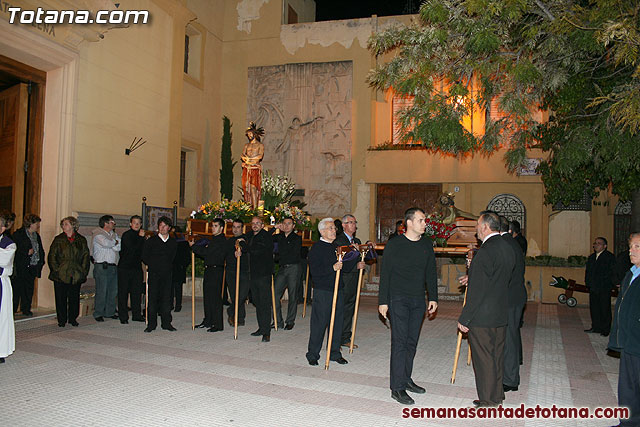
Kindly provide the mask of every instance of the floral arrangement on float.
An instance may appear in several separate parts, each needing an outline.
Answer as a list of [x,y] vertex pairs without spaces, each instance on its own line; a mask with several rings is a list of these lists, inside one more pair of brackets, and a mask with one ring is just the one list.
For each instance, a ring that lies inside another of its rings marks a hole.
[[280,203],[271,211],[265,211],[265,216],[273,217],[276,224],[282,222],[284,218],[290,217],[293,219],[296,229],[301,230],[306,230],[311,229],[312,225],[309,216],[303,210],[296,206],[291,205],[288,203]]
[[262,174],[262,193],[261,198],[264,202],[264,209],[272,213],[279,204],[290,204],[295,191],[295,183],[286,175],[273,175],[268,171]]
[[441,219],[436,216],[430,216],[425,219],[426,225],[425,236],[431,238],[435,246],[446,247],[447,245],[447,241],[453,234],[456,227],[455,224],[445,224]]
[[255,210],[252,208],[251,204],[243,200],[231,201],[224,199],[218,202],[214,202],[210,201],[198,207],[199,208],[191,213],[191,218],[211,221],[216,218],[219,218],[230,221],[237,218],[241,219],[244,222],[249,222],[255,214]]

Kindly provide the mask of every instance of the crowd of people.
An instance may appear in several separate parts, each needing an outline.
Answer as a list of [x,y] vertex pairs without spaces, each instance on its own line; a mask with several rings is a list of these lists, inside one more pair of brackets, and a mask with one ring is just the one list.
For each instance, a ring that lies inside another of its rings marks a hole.
[[[95,282],[94,318],[99,323],[110,317],[128,325],[130,310],[133,322],[145,322],[141,296],[146,292],[146,333],[156,330],[159,315],[162,329],[175,332],[171,313],[182,309],[182,289],[191,252],[204,259],[203,301],[204,317],[198,327],[214,333],[224,329],[224,302],[227,292],[231,300],[226,318],[230,326],[246,324],[245,300],[250,299],[256,308],[257,331],[250,334],[270,343],[272,329],[277,325],[285,330],[294,329],[306,263],[314,286],[307,357],[309,365],[318,365],[322,344],[329,331],[335,298],[334,331],[328,357],[339,364],[347,364],[340,347],[350,345],[359,271],[367,265],[360,256],[356,217],[348,213],[340,220],[325,218],[318,223],[320,238],[307,253],[292,218],[286,218],[268,232],[261,217],[252,217],[249,231],[244,234],[244,223],[237,218],[232,224],[232,238],[224,237],[225,221],[217,218],[211,223],[211,238],[187,239],[167,216],[159,218],[157,234],[144,232],[140,215],[131,216],[128,230],[118,237],[115,220],[110,214],[100,217],[89,247],[87,239],[78,232],[78,220],[71,216],[60,220],[61,233],[55,236],[46,255],[39,233],[41,219],[35,214],[25,215],[22,228],[10,233],[16,217],[4,212],[0,217],[0,363],[15,350],[14,312],[30,317],[35,278],[39,278],[46,260],[54,286],[58,326],[78,326],[80,287],[86,281],[92,263]],[[469,337],[478,398],[473,403],[476,407],[501,405],[508,391],[517,391],[520,383],[519,368],[523,361],[520,331],[527,295],[524,283],[526,240],[522,237],[519,224],[488,210],[477,219],[476,232],[480,243],[459,283],[467,287],[466,302],[458,319],[458,329]],[[424,317],[437,315],[438,299],[435,256],[431,240],[425,236],[426,214],[421,208],[409,208],[386,245],[380,273],[379,314],[391,322],[390,390],[392,399],[406,405],[415,403],[409,394],[427,391],[412,380],[413,362]],[[640,315],[640,293],[637,282],[640,275],[640,233],[632,233],[629,240],[629,253],[617,260],[607,249],[607,240],[598,236],[593,245],[594,252],[587,261],[585,280],[590,292],[591,331],[610,337],[609,349],[620,353],[619,404],[631,409],[631,421],[640,417],[640,333],[636,323]],[[612,325],[610,290],[619,282],[620,290]],[[352,247],[356,256],[336,257],[338,247]],[[286,289],[289,301],[284,318],[280,301]],[[237,316],[235,310],[236,282],[238,299]]]

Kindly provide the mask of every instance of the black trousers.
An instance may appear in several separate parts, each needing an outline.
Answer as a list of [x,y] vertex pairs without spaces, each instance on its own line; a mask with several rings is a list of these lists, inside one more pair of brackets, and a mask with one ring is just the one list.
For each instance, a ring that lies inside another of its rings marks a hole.
[[60,282],[54,282],[54,289],[56,309],[58,324],[60,325],[64,325],[68,322],[70,323],[76,321],[79,314],[79,306],[80,284],[68,284]]
[[148,279],[148,313],[147,326],[152,330],[157,327],[157,317],[159,313],[161,317],[161,324],[164,329],[171,326],[172,317],[170,309],[171,275],[171,271],[167,272],[149,272]]
[[25,270],[20,272],[20,274],[16,274],[11,280],[13,293],[13,311],[17,313],[19,306],[22,313],[27,313],[31,310],[34,291],[34,284],[36,276],[36,269],[30,266]]
[[592,329],[596,332],[605,333],[609,333],[611,329],[612,314],[611,311],[611,295],[610,290],[595,290],[591,289],[589,295],[590,312],[592,323]]
[[270,325],[272,301],[271,294],[271,275],[270,275],[250,279],[250,288],[253,302],[256,307],[256,313],[260,334],[265,335],[270,335],[271,326]]
[[630,412],[630,418],[625,420],[621,419],[620,426],[640,426],[640,357],[626,353],[623,349],[621,353],[620,364],[618,388],[618,398],[619,406],[629,408]]
[[359,273],[357,272],[351,272],[349,273],[343,273],[344,289],[344,299],[343,326],[341,334],[341,343],[350,343],[351,340],[353,317],[355,309],[355,304]]
[[[246,313],[245,305],[244,303],[247,298],[249,290],[249,271],[240,271],[238,306],[238,321],[243,322],[245,321]],[[235,269],[228,268],[226,271],[226,281],[230,293],[231,303],[227,310],[228,316],[233,318],[235,314],[235,305],[236,271]]]
[[[314,289],[310,325],[310,333],[308,347],[308,351],[306,355],[307,360],[318,360],[326,332],[327,338],[330,325],[333,297],[333,291],[322,290]],[[333,334],[330,353],[330,360],[336,360],[342,357],[340,349],[340,332],[342,328],[344,300],[343,290],[339,289],[338,294],[336,308]]]
[[504,400],[503,380],[504,360],[504,349],[506,330],[506,326],[494,328],[469,327],[468,337],[472,355],[472,359],[476,382],[476,387],[479,400],[489,404],[501,404]]
[[[278,274],[275,279],[275,295],[276,313],[279,326],[284,326],[284,324],[294,324],[296,319],[297,311],[297,289],[299,285],[299,276],[300,264],[281,265]],[[288,291],[287,317],[284,323],[283,320],[281,306],[281,299],[286,288]]]
[[509,307],[504,349],[504,361],[503,384],[513,387],[518,387],[520,383],[519,369],[522,356],[521,339],[520,328],[524,305],[524,303]]
[[130,297],[132,318],[137,319],[142,319],[141,302],[144,285],[144,280],[142,268],[130,268],[118,267],[118,310],[119,320],[128,321],[128,301]]
[[390,370],[390,387],[392,391],[406,390],[406,386],[412,375],[413,364],[416,352],[421,327],[426,309],[425,298],[416,298],[404,296],[392,296],[389,306],[389,317],[391,324],[391,347]]
[[224,268],[215,266],[206,266],[204,276],[203,289],[204,318],[203,322],[206,327],[215,327],[222,330],[224,325],[223,324],[222,301],[221,297],[222,283]]
[[173,281],[171,288],[171,293],[170,300],[172,308],[181,309],[182,307],[183,286],[184,282],[182,281]]

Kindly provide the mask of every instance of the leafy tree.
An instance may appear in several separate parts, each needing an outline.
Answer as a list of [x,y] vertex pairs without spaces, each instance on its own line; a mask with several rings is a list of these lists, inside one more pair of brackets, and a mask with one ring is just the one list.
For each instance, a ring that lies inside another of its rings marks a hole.
[[221,167],[219,171],[220,177],[220,188],[221,198],[224,199],[232,200],[233,196],[233,169],[237,162],[238,161],[233,161],[231,149],[232,141],[232,136],[231,129],[232,125],[228,117],[224,115],[223,120],[223,131],[221,151]]
[[[525,160],[527,149],[542,148],[548,155],[539,168],[545,186],[547,203],[577,201],[586,193],[591,196],[609,188],[623,199],[632,199],[632,227],[640,231],[640,152],[638,142],[640,127],[640,3],[633,0],[427,0],[421,6],[417,23],[406,27],[392,27],[376,34],[369,40],[369,49],[384,60],[368,76],[369,85],[380,90],[391,88],[397,93],[414,97],[414,103],[400,114],[401,138],[408,143],[420,143],[428,149],[457,154],[476,151],[491,153],[501,147],[507,148],[504,161],[511,172]],[[462,118],[474,109],[486,109],[493,103],[504,113],[498,120],[487,119],[485,132],[481,136],[471,133],[461,125]],[[533,119],[538,109],[549,110],[551,119],[544,124]]]

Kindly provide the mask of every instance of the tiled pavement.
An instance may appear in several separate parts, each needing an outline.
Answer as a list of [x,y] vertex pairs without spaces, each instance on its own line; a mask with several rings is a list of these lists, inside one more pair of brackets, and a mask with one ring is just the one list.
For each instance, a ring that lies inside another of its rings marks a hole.
[[[494,420],[490,421],[402,419],[402,406],[391,400],[388,385],[390,331],[377,319],[375,298],[364,298],[357,333],[358,347],[351,356],[346,349],[343,353],[350,363],[343,366],[332,363],[329,370],[308,366],[305,357],[309,326],[309,311],[303,320],[300,306],[294,330],[273,332],[270,343],[261,343],[260,339],[249,335],[256,327],[254,309],[249,307],[246,326],[239,328],[239,340],[233,340],[233,328],[227,327],[223,332],[209,333],[202,329],[191,331],[191,313],[188,309],[173,316],[177,333],[159,329],[150,334],[143,333],[144,324],[134,322],[122,326],[116,319],[97,324],[91,317],[79,319],[80,327],[58,328],[54,317],[17,323],[17,350],[0,369],[0,425],[5,426],[129,426],[234,425],[238,426],[405,425],[441,425],[600,426],[617,424],[617,420]],[[514,408],[523,403],[529,406],[616,406],[618,360],[605,356],[606,338],[582,332],[589,326],[588,309],[530,303],[527,307],[523,331],[524,363],[521,369],[522,383],[518,392],[508,392],[505,406]],[[450,383],[456,336],[456,319],[460,309],[460,302],[442,301],[436,320],[425,321],[414,366],[414,380],[427,388],[427,395],[414,395],[417,407],[469,407],[476,395],[472,368],[466,365],[467,345],[464,341],[455,386]],[[198,302],[198,322],[203,310]]]

